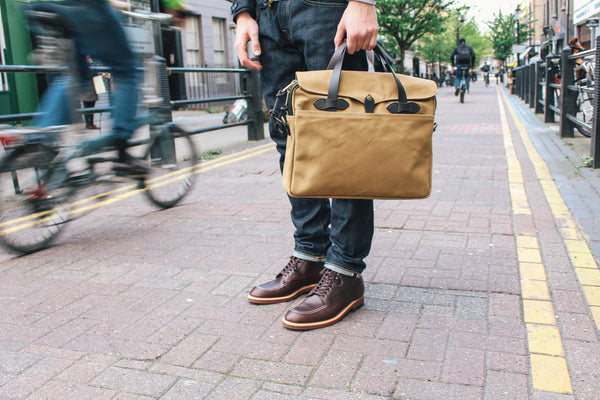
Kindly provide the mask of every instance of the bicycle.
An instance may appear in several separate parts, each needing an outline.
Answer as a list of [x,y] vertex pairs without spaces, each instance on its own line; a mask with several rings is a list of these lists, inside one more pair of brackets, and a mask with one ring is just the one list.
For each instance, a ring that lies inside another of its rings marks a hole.
[[[148,161],[149,173],[139,176],[123,176],[111,169],[109,164],[117,160],[107,135],[80,143],[80,133],[74,138],[68,136],[69,130],[65,127],[54,127],[42,129],[14,129],[1,132],[0,141],[4,148],[4,153],[0,160],[0,241],[3,246],[18,253],[27,254],[46,248],[54,241],[64,225],[71,220],[102,205],[106,205],[142,191],[152,203],[163,209],[175,206],[189,193],[196,176],[198,165],[198,158],[195,144],[187,132],[172,122],[167,122],[164,117],[165,107],[163,100],[154,93],[146,81],[158,82],[160,66],[151,60],[144,60],[146,94],[144,104],[149,112],[139,120],[149,126],[144,138],[129,143],[129,147],[138,158]],[[72,62],[73,53],[64,49],[64,24],[56,14],[29,11],[29,15],[47,28],[48,37],[44,38],[44,51],[53,50]],[[128,12],[128,17],[148,22],[166,20],[165,14],[137,13]],[[114,187],[120,183],[130,183],[124,186]],[[53,43],[52,36],[59,39]]]
[[462,74],[462,78],[460,79],[459,86],[455,91],[455,95],[459,96],[460,103],[464,103],[465,95],[467,91],[467,79],[469,79],[468,73],[469,67],[465,66],[461,66],[457,67],[460,68]]
[[[591,60],[586,60],[575,69],[576,74],[582,76],[575,82],[578,88],[578,94],[576,102],[576,118],[582,121],[588,125],[592,123],[593,109],[593,99],[594,77],[595,62]],[[575,124],[576,129],[584,136],[591,137],[591,132],[579,125]]]

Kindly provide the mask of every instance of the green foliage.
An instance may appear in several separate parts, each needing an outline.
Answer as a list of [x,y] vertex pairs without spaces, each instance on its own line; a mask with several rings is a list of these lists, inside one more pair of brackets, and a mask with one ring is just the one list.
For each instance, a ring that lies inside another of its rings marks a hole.
[[[512,54],[512,45],[517,44],[517,21],[513,13],[504,15],[499,9],[499,13],[494,15],[494,20],[487,23],[490,30],[490,37],[493,46],[495,59],[504,60]],[[531,38],[534,33],[534,29],[529,27],[532,21],[529,15],[526,21],[521,20],[519,24],[519,38],[521,43],[527,42]]]
[[457,44],[457,31],[460,37],[465,38],[467,44],[473,48],[477,57],[476,65],[483,56],[491,54],[492,49],[490,40],[481,33],[476,22],[472,19],[469,21],[465,22],[465,15],[469,8],[467,7],[462,7],[452,10],[445,22],[444,31],[436,35],[427,35],[423,37],[417,49],[423,58],[433,62],[440,61],[443,63],[451,63],[450,56],[452,51]]
[[404,65],[405,52],[411,48],[416,42],[428,34],[437,35],[445,31],[444,23],[455,0],[377,0],[378,18],[380,29],[380,34],[385,36],[387,42],[392,44],[393,49],[399,54],[401,73]]

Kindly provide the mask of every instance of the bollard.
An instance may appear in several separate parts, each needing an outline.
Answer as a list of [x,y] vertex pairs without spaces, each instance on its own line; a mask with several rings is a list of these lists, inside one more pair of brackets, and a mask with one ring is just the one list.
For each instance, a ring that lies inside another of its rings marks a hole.
[[262,99],[262,93],[260,85],[260,78],[259,71],[254,70],[250,70],[248,74],[247,87],[247,94],[251,96],[248,102],[248,118],[252,121],[248,125],[248,141],[264,140],[264,115]]
[[600,58],[600,36],[596,37],[595,60],[596,60],[594,68],[594,90],[592,103],[593,105],[592,126],[591,137],[591,151],[590,155],[592,159],[592,168],[600,168],[600,124],[599,114],[600,110],[600,79],[596,78],[600,76]]
[[555,70],[552,66],[553,61],[550,55],[546,59],[546,65],[545,70],[546,74],[546,78],[544,92],[545,90],[544,113],[544,119],[545,123],[551,123],[555,122],[555,111],[550,107],[555,105],[554,94],[554,89],[550,86],[555,80]]
[[535,65],[535,80],[534,111],[536,114],[540,114],[544,112],[544,105],[542,102],[542,95],[543,91],[542,82],[542,78],[544,75],[544,62],[538,61]]
[[573,92],[568,89],[569,86],[574,84],[574,62],[568,58],[574,51],[567,45],[561,52],[561,95],[559,100],[560,116],[559,128],[561,137],[574,137],[574,124],[569,120],[567,116],[570,115],[574,116],[576,113],[576,105],[577,93]]

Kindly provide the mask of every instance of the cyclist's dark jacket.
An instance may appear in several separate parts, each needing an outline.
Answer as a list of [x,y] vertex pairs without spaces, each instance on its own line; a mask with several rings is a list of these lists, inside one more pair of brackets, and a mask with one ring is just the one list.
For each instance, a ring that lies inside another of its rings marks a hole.
[[[450,60],[453,65],[468,65],[472,68],[474,67],[476,56],[474,51],[471,47],[464,43],[454,48],[451,54]],[[465,52],[469,54],[469,61],[463,60],[459,60],[457,59],[462,52]]]

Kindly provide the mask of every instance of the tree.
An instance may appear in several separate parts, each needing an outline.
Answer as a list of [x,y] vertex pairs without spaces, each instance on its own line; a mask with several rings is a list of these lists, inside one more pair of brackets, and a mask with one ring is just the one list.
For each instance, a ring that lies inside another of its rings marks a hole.
[[451,63],[450,56],[454,48],[457,44],[457,34],[460,33],[460,37],[465,38],[467,44],[473,48],[479,61],[483,56],[492,54],[491,41],[481,33],[477,24],[473,18],[465,23],[465,16],[470,7],[461,7],[451,11],[449,16],[445,22],[444,31],[435,35],[427,34],[420,40],[417,48],[423,58],[434,62]]
[[448,17],[449,11],[455,0],[377,0],[378,16],[380,28],[380,33],[385,36],[388,42],[393,44],[396,51],[399,55],[400,72],[404,73],[404,68],[405,52],[411,48],[417,41],[427,34],[435,35],[444,32],[444,21]]
[[[499,9],[498,14],[494,14],[494,20],[487,23],[490,30],[490,37],[494,51],[494,55],[497,60],[505,60],[513,53],[512,46],[517,43],[517,20],[513,14],[503,15]],[[532,20],[529,15],[526,22],[519,22],[519,38],[521,43],[528,41],[534,33],[534,29],[530,28]]]

